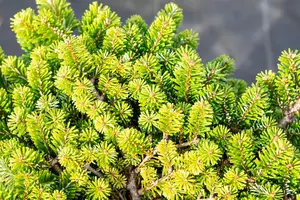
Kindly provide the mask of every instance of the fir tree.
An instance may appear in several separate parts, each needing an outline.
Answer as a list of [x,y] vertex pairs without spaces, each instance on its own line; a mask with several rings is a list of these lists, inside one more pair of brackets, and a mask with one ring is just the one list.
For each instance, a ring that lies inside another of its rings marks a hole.
[[0,48],[0,199],[48,199],[52,200],[75,199],[232,199],[300,199],[300,168],[299,139],[300,123],[299,119],[300,101],[300,53],[296,50],[283,51],[279,59],[278,72],[267,71],[257,74],[257,82],[248,87],[245,81],[232,78],[235,63],[230,57],[223,55],[205,64],[197,54],[198,34],[190,30],[178,31],[183,18],[182,11],[175,3],[169,3],[160,11],[149,27],[139,15],[133,15],[123,25],[119,16],[107,6],[94,2],[78,21],[67,0],[37,0],[38,12],[30,8],[20,11],[13,17],[11,25],[18,41],[25,53],[21,56],[6,56]]

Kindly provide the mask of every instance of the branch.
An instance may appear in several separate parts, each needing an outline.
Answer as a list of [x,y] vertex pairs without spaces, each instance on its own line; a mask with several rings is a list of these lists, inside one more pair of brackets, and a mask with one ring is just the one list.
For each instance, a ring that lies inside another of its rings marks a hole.
[[[139,171],[145,164],[147,162],[157,154],[158,151],[155,147],[142,161],[139,166],[135,169],[135,173],[138,173]],[[191,141],[176,145],[177,148],[182,148],[197,144],[198,142],[198,140],[197,136]]]
[[[98,171],[92,167],[88,164],[87,164],[83,166],[85,167],[84,168],[89,171],[93,173],[95,175],[100,178],[104,178],[104,175],[99,171]],[[124,196],[117,190],[113,189],[118,195],[121,200],[125,200]]]
[[165,176],[155,181],[153,181],[150,187],[142,189],[141,189],[137,192],[141,195],[145,193],[145,192],[150,190],[154,188],[160,184],[162,182],[166,180],[173,174],[172,170],[170,170],[168,174]]
[[[147,162],[155,156],[158,152],[157,148],[154,148],[142,161],[139,166],[132,171],[130,172],[134,174],[134,181],[136,176],[136,175],[139,171],[145,164]],[[137,195],[141,195],[145,192],[150,190],[155,187],[163,181],[168,179],[172,174],[172,169],[171,169],[166,176],[163,177],[153,182],[149,188],[146,188],[138,190]],[[176,145],[177,148],[181,148],[186,147],[197,144],[198,142],[198,138],[197,136],[191,141]],[[127,185],[127,189],[129,189]],[[135,180],[134,183],[135,185]],[[136,189],[135,192],[137,191]],[[131,175],[130,176],[131,178]]]
[[140,195],[139,195],[137,186],[136,181],[136,175],[135,168],[134,170],[131,166],[129,169],[129,175],[128,182],[126,187],[130,192],[132,199],[133,200],[140,200]]
[[51,160],[51,166],[59,175],[62,171],[59,165],[58,158],[57,157]]
[[96,84],[97,81],[95,77],[91,79],[91,81],[94,86],[94,92],[96,96],[97,99],[101,101],[104,101],[105,97],[103,94],[102,96],[98,90],[97,90],[96,86],[97,82]]
[[182,148],[187,147],[192,145],[196,145],[198,142],[198,137],[196,136],[197,137],[193,137],[195,138],[191,141],[176,145],[177,148]]
[[209,196],[209,197],[204,199],[199,196],[198,196],[197,200],[214,200],[214,198],[212,194]]
[[89,171],[93,173],[95,175],[100,178],[104,178],[104,175],[99,171],[98,171],[92,167],[88,164],[87,164],[83,166],[85,167],[84,168]]
[[136,173],[138,173],[141,167],[142,168],[145,164],[147,162],[157,154],[158,150],[155,148],[149,153],[151,154],[149,154],[144,158],[140,164],[134,171]]
[[212,68],[209,72],[209,73],[205,81],[204,80],[204,85],[207,85],[211,79],[212,79],[215,74],[216,70],[216,68]]
[[284,128],[288,125],[293,122],[294,119],[296,114],[299,112],[300,112],[300,95],[297,99],[296,103],[292,106],[288,108],[284,115],[283,119],[280,121],[278,125],[280,128]]
[[119,196],[121,200],[125,200],[125,197],[117,190],[115,190],[118,195]]

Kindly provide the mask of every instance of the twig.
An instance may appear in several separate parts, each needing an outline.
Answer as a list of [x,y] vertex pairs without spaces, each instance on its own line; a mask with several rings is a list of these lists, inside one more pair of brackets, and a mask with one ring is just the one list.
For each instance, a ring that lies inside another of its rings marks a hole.
[[[139,166],[135,169],[135,173],[138,173],[139,171],[145,164],[147,162],[156,155],[158,151],[157,148],[154,148],[142,161]],[[182,148],[197,144],[198,142],[198,140],[197,136],[191,141],[176,145],[177,148]]]
[[133,200],[140,200],[140,195],[139,195],[137,186],[136,181],[136,175],[135,168],[134,170],[131,166],[129,169],[129,175],[128,182],[126,187],[129,191],[131,195],[132,199]]
[[58,158],[57,157],[51,160],[51,166],[59,175],[62,171],[59,165]]
[[95,88],[94,87],[94,92],[96,96],[96,98],[100,101],[104,101],[105,97],[104,95],[101,95],[99,91]]
[[168,134],[164,133],[163,134],[163,140],[168,140]]
[[176,145],[177,148],[182,148],[187,147],[192,145],[196,145],[198,142],[198,137],[196,136],[197,137],[193,137],[195,138],[191,141]]
[[300,136],[300,133],[290,133],[290,135],[295,136]]
[[[93,173],[95,175],[100,178],[104,178],[104,175],[99,171],[98,171],[92,167],[88,164],[87,164],[83,166],[85,167],[84,168],[89,171]],[[62,171],[59,165],[58,159],[57,157],[51,160],[51,165],[54,170],[58,173],[60,174]],[[118,191],[117,190],[113,190],[117,193],[121,200],[125,200],[124,196]],[[71,182],[65,187],[67,188]],[[138,200],[137,198],[136,200]],[[134,178],[135,180],[135,177]]]
[[85,167],[84,168],[89,171],[93,173],[95,175],[100,178],[104,178],[104,175],[99,171],[98,171],[92,167],[88,164],[87,164],[83,166]]
[[92,84],[94,85],[94,89],[93,89],[97,99],[101,101],[104,101],[105,97],[106,96],[99,94],[101,93],[97,90],[96,86],[96,82],[97,82],[95,77],[91,79]]
[[137,192],[141,195],[145,193],[145,192],[150,190],[154,188],[162,182],[166,180],[173,174],[172,170],[169,170],[168,174],[165,176],[155,181],[153,181],[150,187],[142,189],[141,189]]
[[68,183],[65,187],[61,189],[61,191],[65,191],[73,182],[71,181],[69,182]]
[[125,198],[119,191],[115,190],[114,190],[118,195],[119,196],[121,200],[125,200]]
[[138,167],[134,170],[136,174],[137,173],[138,173],[141,167],[142,168],[145,164],[147,162],[156,155],[158,151],[157,148],[155,148],[150,152],[151,153],[147,155],[142,161]]
[[214,198],[212,194],[209,196],[209,197],[204,199],[202,198],[201,198],[200,194],[197,199],[198,200],[214,200]]
[[[98,171],[92,167],[88,164],[87,164],[83,166],[85,167],[84,168],[89,171],[93,173],[95,175],[100,178],[104,178],[103,172],[102,174],[100,171]],[[118,191],[114,189],[114,192],[116,192],[121,200],[125,200],[124,196]]]
[[[157,154],[158,152],[157,148],[154,148],[142,161],[138,167],[131,171],[130,178],[133,178],[133,173],[134,175],[134,179],[135,179],[136,175],[139,171],[145,164],[147,162]],[[154,181],[151,186],[151,187],[143,189],[138,190],[137,195],[139,196],[140,195],[149,190],[150,190],[158,185],[158,184],[167,179],[171,176],[172,172],[172,170],[171,168],[166,176],[163,177],[158,180]],[[198,139],[197,136],[191,141],[176,145],[177,148],[181,148],[197,144],[198,143]],[[129,189],[130,179],[129,182],[128,186],[127,184],[127,189]],[[134,189],[133,191],[136,192],[137,190]],[[134,184],[135,184],[135,180],[134,180]],[[135,187],[136,189],[136,184]],[[132,195],[133,198],[133,195],[131,194]],[[130,192],[131,193],[131,190]],[[138,198],[139,200],[139,197]]]
[[278,126],[281,128],[285,128],[288,125],[293,122],[294,119],[296,114],[300,111],[300,95],[297,99],[296,103],[291,107],[287,109],[287,110],[284,115],[283,119],[279,122]]

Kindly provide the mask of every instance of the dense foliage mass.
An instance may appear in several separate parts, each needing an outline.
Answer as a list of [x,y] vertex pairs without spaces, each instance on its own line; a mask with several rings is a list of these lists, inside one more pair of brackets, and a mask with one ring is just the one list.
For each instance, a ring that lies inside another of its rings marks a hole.
[[18,12],[12,20],[11,25],[18,41],[25,53],[21,56],[6,56],[0,51],[1,76],[0,83],[0,199],[48,199],[52,200],[75,199],[242,199],[300,199],[300,171],[299,146],[300,123],[299,119],[300,101],[300,54],[296,51],[284,51],[279,59],[278,72],[266,71],[258,74],[256,83],[249,86],[244,81],[231,78],[234,68],[234,61],[225,54],[203,65],[197,51],[198,35],[191,30],[177,31],[183,18],[182,11],[175,3],[169,3],[158,14],[149,28],[140,16],[134,15],[122,24],[119,16],[108,7],[96,2],[92,3],[79,22],[66,0],[36,0],[38,7],[37,13],[31,8]]

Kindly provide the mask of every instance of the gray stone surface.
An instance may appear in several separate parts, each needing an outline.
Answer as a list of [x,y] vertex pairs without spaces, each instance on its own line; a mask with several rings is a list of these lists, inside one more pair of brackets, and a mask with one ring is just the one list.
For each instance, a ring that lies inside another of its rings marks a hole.
[[[200,39],[199,53],[204,62],[206,62],[221,54],[228,54],[236,60],[236,66],[237,70],[235,76],[247,80],[249,83],[254,81],[257,73],[267,69],[277,70],[277,60],[282,51],[289,48],[296,49],[300,49],[300,40],[298,39],[300,35],[300,0],[173,0],[183,9],[184,19],[181,29],[193,29],[199,33]],[[18,11],[24,8],[31,7],[35,8],[35,4],[34,0],[0,0],[0,42],[0,46],[2,46],[6,54],[20,55],[22,52],[15,40],[15,36],[10,29],[10,18]],[[149,25],[154,18],[156,14],[170,0],[101,0],[100,2],[109,6],[120,15],[124,22],[127,18],[134,14],[138,14],[142,16]],[[80,18],[92,0],[69,0],[75,11],[77,17]]]

